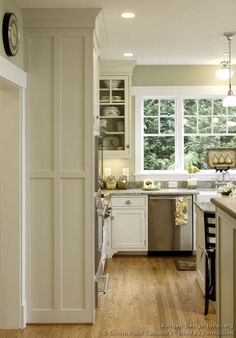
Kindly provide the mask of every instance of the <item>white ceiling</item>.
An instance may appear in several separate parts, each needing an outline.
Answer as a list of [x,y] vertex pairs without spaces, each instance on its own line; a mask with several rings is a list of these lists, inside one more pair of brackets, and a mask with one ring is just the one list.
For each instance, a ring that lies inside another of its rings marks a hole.
[[[158,64],[162,65],[179,64],[219,64],[221,60],[228,60],[224,54],[228,49],[228,44],[226,39],[223,35],[224,32],[236,32],[236,0],[17,0],[17,3],[23,8],[93,8],[102,8],[102,14],[106,33],[105,38],[102,44],[101,58],[110,60],[113,59],[118,60],[126,59],[123,55],[124,52],[133,52],[134,56],[129,59],[136,60],[138,64]],[[131,11],[136,14],[136,18],[128,20],[122,19],[120,15],[124,11]],[[236,34],[232,41],[232,63],[236,63]]]

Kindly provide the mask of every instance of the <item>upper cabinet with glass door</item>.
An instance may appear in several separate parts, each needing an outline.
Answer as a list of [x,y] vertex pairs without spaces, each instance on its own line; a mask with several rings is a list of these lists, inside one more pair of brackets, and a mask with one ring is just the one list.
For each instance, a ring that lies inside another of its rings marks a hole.
[[129,122],[128,115],[129,100],[128,89],[129,84],[128,81],[128,76],[105,76],[100,78],[100,89],[99,93],[100,105],[100,133],[103,138],[103,148],[105,157],[128,157],[130,149],[128,127]]

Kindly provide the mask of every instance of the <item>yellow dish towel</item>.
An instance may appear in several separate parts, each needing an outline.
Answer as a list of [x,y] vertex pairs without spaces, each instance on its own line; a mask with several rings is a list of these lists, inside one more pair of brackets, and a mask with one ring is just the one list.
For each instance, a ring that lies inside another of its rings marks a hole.
[[188,220],[188,208],[187,208],[190,196],[182,196],[180,197],[176,197],[176,204],[175,221],[175,225],[179,226],[184,225],[186,225]]

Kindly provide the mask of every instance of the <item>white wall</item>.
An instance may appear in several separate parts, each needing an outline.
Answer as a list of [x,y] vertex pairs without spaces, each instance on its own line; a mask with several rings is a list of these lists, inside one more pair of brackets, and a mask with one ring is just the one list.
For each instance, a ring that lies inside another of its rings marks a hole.
[[15,0],[1,0],[0,3],[0,17],[1,23],[6,12],[14,12],[18,20],[20,32],[20,44],[18,52],[16,56],[12,57],[7,56],[4,49],[2,38],[2,32],[0,35],[0,55],[5,58],[12,63],[21,68],[23,68],[23,40],[22,19],[22,14],[21,10],[17,4]]
[[[23,147],[22,128],[22,123],[24,111],[24,90],[21,88],[26,86],[26,77],[24,72],[0,57],[0,157],[1,161],[0,170],[0,328],[19,328],[25,326],[25,313],[24,254],[24,204],[23,200],[24,184],[24,179],[22,173],[24,151]],[[8,78],[6,74],[10,74]]]

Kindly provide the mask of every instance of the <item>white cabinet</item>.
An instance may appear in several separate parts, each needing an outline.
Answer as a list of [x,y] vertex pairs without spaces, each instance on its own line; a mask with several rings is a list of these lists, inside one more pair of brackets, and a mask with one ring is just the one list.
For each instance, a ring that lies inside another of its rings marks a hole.
[[[216,246],[217,250],[216,277],[217,295],[216,293],[217,305],[217,323],[226,324],[230,325],[227,334],[228,337],[236,337],[235,327],[234,327],[236,316],[236,239],[236,219],[233,215],[236,208],[236,204],[233,198],[225,198],[226,203],[222,197],[222,203],[223,207],[217,203],[216,206],[217,232],[216,236],[217,240]],[[226,337],[222,330],[218,336],[221,337]],[[217,199],[220,203],[221,198]],[[227,211],[231,212],[231,216]]]
[[96,41],[95,37],[94,36],[93,56],[93,87],[94,91],[93,95],[94,99],[93,103],[94,107],[93,106],[94,118],[94,135],[100,135],[100,129],[99,110],[99,61],[100,63],[99,50]]
[[121,249],[129,249],[127,250],[136,249],[145,249],[146,245],[145,226],[145,215],[146,211],[141,209],[142,210],[132,209],[127,210],[121,209],[115,209],[113,213],[112,228],[112,248],[120,250]]
[[147,251],[147,196],[126,196],[124,197],[112,197],[112,220],[110,238],[109,254],[110,258],[114,253],[121,251]]
[[99,91],[99,113],[100,119],[101,135],[104,136],[103,142],[104,156],[106,158],[123,158],[131,156],[131,122],[132,118],[131,109],[131,78],[134,62],[129,63],[125,62],[111,61],[103,61],[101,64]]
[[27,321],[33,323],[65,323],[93,322],[95,313],[94,284],[94,236],[93,232],[94,198],[94,122],[95,109],[99,106],[95,102],[97,83],[97,70],[98,57],[96,46],[94,26],[99,14],[99,10],[79,9],[23,9],[24,31],[24,48],[25,66],[30,84],[27,91],[26,109],[27,133],[27,178],[28,208],[27,229],[28,241],[27,284],[28,288],[27,303]]

